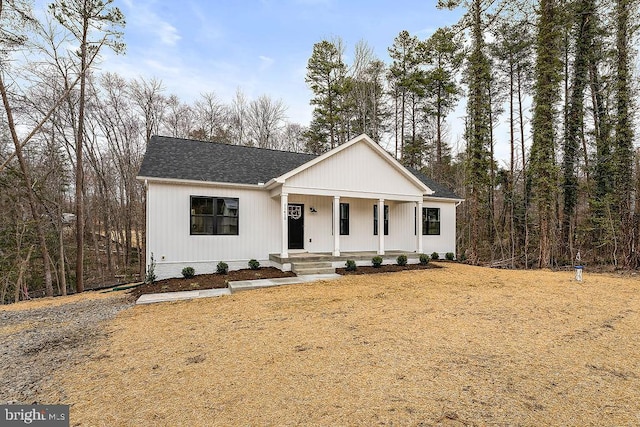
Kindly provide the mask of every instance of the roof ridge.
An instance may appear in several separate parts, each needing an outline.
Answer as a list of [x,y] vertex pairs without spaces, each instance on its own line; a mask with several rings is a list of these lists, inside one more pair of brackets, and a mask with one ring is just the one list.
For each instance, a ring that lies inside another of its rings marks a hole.
[[170,140],[178,140],[190,142],[199,142],[207,144],[212,144],[228,146],[233,147],[242,147],[248,149],[252,149],[264,151],[269,151],[281,153],[287,153],[299,155],[304,155],[309,156],[318,157],[318,155],[314,154],[283,150],[276,149],[263,147],[251,146],[230,143],[226,142],[214,141],[209,141],[198,139],[191,138],[175,137],[160,135],[152,135],[150,139],[158,138]]

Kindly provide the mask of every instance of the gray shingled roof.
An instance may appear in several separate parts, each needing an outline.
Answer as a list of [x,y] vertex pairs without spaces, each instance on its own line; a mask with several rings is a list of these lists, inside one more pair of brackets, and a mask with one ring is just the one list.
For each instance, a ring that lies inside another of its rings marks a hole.
[[[167,178],[200,181],[251,184],[265,183],[292,170],[316,157],[315,155],[305,154],[243,146],[159,136],[153,136],[148,144],[138,176],[153,178]],[[409,169],[419,180],[436,192],[433,196],[438,197],[460,199],[455,194],[414,169]]]
[[407,169],[423,183],[435,192],[431,197],[458,199],[463,200],[458,196],[452,191],[445,187],[413,168],[407,166]]
[[312,155],[227,144],[158,136],[151,136],[138,176],[147,177],[180,179],[189,180],[217,182],[251,184],[265,183],[272,179],[292,170],[316,157]]

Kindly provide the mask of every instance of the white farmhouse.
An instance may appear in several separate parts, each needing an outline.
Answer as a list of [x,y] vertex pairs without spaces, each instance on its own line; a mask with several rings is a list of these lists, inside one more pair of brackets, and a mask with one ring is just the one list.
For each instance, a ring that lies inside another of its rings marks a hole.
[[299,272],[322,272],[344,265],[346,259],[355,259],[359,265],[370,265],[371,258],[378,254],[391,263],[400,252],[410,256],[410,262],[417,262],[417,254],[438,252],[442,256],[448,252],[456,253],[456,206],[463,200],[417,171],[407,169],[366,135],[362,135],[320,156],[209,142],[154,136],[149,142],[138,177],[146,186],[146,254],[148,266],[153,253],[157,278],[179,277],[184,266],[192,266],[198,274],[214,272],[219,261],[227,262],[230,269],[246,268],[248,260],[257,259],[261,265]]

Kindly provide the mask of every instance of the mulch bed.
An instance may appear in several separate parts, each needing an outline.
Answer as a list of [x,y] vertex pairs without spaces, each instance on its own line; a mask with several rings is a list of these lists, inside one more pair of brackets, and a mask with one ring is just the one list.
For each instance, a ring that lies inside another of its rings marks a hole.
[[[285,272],[273,267],[262,267],[256,270],[245,269],[230,271],[226,275],[222,274],[204,274],[198,275],[190,279],[180,278],[173,278],[156,281],[152,284],[144,284],[132,290],[131,295],[136,299],[143,294],[210,289],[226,288],[230,281],[263,279],[287,277],[293,277],[296,275],[291,272]],[[356,275],[382,273],[415,270],[421,270],[441,267],[430,263],[426,265],[414,264],[403,266],[393,264],[389,265],[383,265],[379,267],[367,266],[358,266],[356,271],[347,271],[346,268],[337,268],[336,273],[342,275]]]
[[263,267],[256,270],[246,269],[230,271],[226,274],[201,274],[189,279],[181,278],[174,278],[161,280],[157,281],[152,284],[144,284],[132,290],[132,294],[136,298],[144,294],[209,289],[226,288],[230,281],[291,277],[296,275],[291,272],[285,272],[273,267]]
[[397,264],[381,265],[380,267],[366,266],[358,266],[355,271],[347,271],[346,268],[337,268],[335,273],[342,275],[358,275],[382,273],[395,272],[401,271],[416,270],[422,270],[436,268],[440,268],[442,267],[430,263],[426,265],[418,264],[410,264],[403,266],[395,265]]

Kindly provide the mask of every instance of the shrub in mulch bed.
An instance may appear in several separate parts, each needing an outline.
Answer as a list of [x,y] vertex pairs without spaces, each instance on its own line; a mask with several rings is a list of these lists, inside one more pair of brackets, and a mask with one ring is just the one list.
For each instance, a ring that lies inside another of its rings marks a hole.
[[421,270],[437,268],[441,268],[442,267],[430,263],[426,265],[418,264],[410,264],[402,266],[393,264],[383,265],[379,267],[367,266],[358,266],[356,271],[350,271],[345,268],[336,268],[336,273],[342,275],[350,275],[373,274],[391,272],[405,271],[412,270]]

